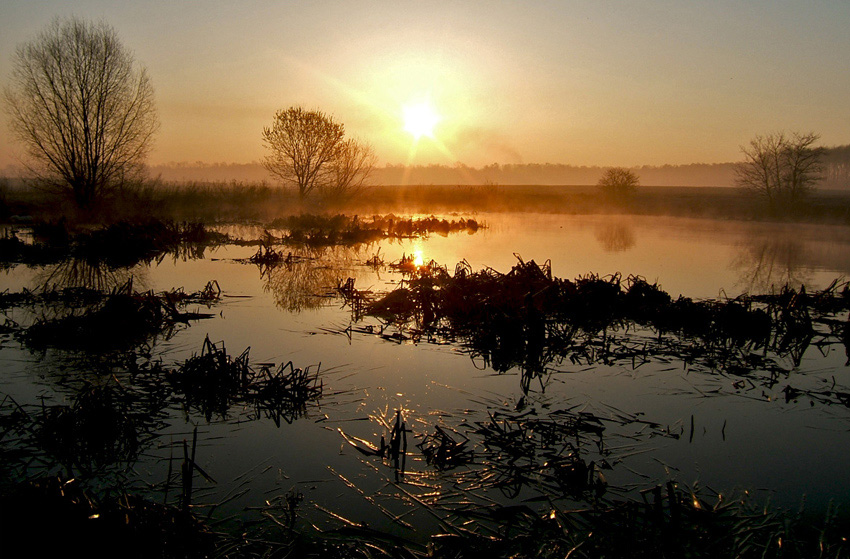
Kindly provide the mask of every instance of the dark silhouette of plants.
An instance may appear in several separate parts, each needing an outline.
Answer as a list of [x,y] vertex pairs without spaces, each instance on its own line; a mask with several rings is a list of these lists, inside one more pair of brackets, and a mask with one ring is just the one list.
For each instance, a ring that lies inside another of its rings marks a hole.
[[291,107],[277,112],[271,127],[264,128],[263,139],[270,153],[263,161],[265,168],[273,175],[296,189],[301,199],[314,191],[320,191],[329,196],[336,197],[356,191],[363,186],[374,168],[375,158],[370,146],[351,139],[344,139],[344,125],[335,121],[332,117],[320,111],[308,111],[300,107]]
[[35,39],[18,47],[13,59],[12,84],[4,93],[13,132],[29,154],[28,168],[36,179],[36,184],[70,194],[78,207],[86,209],[110,192],[130,185],[143,176],[143,164],[158,126],[152,85],[146,71],[136,64],[130,51],[122,45],[115,31],[108,25],[71,18],[57,20]]
[[744,190],[764,198],[771,208],[782,207],[789,207],[803,200],[814,188],[822,178],[824,170],[823,160],[824,148],[813,145],[821,137],[814,133],[801,134],[796,132],[786,135],[783,131],[762,136],[756,136],[748,145],[741,148],[745,159],[736,166],[736,184]]
[[598,181],[597,185],[606,196],[617,198],[633,195],[640,183],[638,176],[630,170],[622,167],[614,167],[606,170],[602,177]]

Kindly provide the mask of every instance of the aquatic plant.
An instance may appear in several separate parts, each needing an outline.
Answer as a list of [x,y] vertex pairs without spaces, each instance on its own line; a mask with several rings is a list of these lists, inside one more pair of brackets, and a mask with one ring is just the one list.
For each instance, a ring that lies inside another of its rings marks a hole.
[[286,243],[306,246],[353,245],[377,241],[388,238],[394,239],[424,237],[434,233],[443,235],[465,231],[473,234],[483,226],[473,219],[446,220],[432,216],[425,218],[404,218],[393,215],[377,216],[362,219],[356,215],[352,217],[340,214],[331,216],[307,214],[278,218],[269,224],[270,228],[283,229],[287,231],[282,240]]
[[846,529],[835,517],[833,512],[827,512],[822,526],[817,526],[797,515],[758,506],[746,496],[725,496],[671,482],[644,490],[642,499],[616,501],[589,508],[561,509],[554,507],[542,516],[526,506],[471,510],[460,514],[476,525],[477,530],[463,530],[433,538],[429,558],[497,557],[576,557],[590,559],[602,557],[739,557],[743,558],[842,557],[847,551]]
[[127,267],[143,262],[149,262],[170,253],[183,258],[200,258],[207,247],[222,245],[230,238],[199,223],[179,223],[154,219],[149,219],[138,222],[121,221],[91,229],[71,225],[63,220],[33,226],[33,242],[25,243],[13,234],[0,239],[0,261],[4,264],[20,263],[34,265],[57,263],[69,258],[84,260],[90,263],[102,263],[112,267]]
[[213,316],[208,313],[192,312],[182,310],[185,305],[192,303],[211,304],[219,299],[221,291],[216,282],[209,282],[205,288],[198,293],[186,294],[180,289],[158,295],[149,292],[139,293],[134,291],[131,276],[126,283],[107,294],[99,291],[86,289],[67,289],[47,291],[37,294],[28,291],[12,302],[16,304],[42,302],[60,303],[68,310],[57,318],[41,318],[18,334],[22,342],[29,347],[36,349],[51,347],[72,350],[99,352],[136,347],[158,336],[168,337],[178,325]]
[[214,414],[226,416],[232,400],[245,391],[251,380],[251,373],[248,363],[249,347],[234,359],[227,352],[223,342],[214,345],[207,336],[203,343],[200,353],[189,358],[176,370],[170,371],[168,375],[173,385],[186,399],[186,408],[198,407],[209,422]]
[[251,384],[249,398],[255,405],[258,413],[273,420],[276,426],[281,427],[281,420],[291,423],[306,413],[308,402],[318,401],[323,391],[323,383],[319,377],[319,366],[314,373],[308,368],[303,369],[297,368],[290,361],[281,365],[275,370],[267,366],[263,366],[253,379]]
[[467,437],[455,431],[436,425],[434,434],[425,434],[422,440],[417,446],[426,458],[427,462],[439,470],[449,470],[467,463],[473,460],[473,452],[467,446],[470,442]]
[[[833,317],[850,308],[847,283],[835,283],[826,289],[809,295],[804,287],[798,291],[787,286],[775,294],[743,295],[734,299],[697,301],[681,296],[675,300],[658,286],[638,277],[584,275],[573,281],[552,277],[549,261],[541,265],[518,258],[518,263],[506,274],[487,268],[474,273],[466,262],[458,264],[453,275],[443,267],[431,264],[422,268],[404,260],[398,268],[409,276],[395,289],[379,297],[371,295],[362,313],[355,313],[355,321],[367,315],[398,328],[410,332],[409,340],[458,341],[470,356],[499,372],[520,369],[523,389],[528,390],[531,380],[545,376],[549,364],[568,359],[574,363],[610,363],[629,360],[634,366],[654,357],[673,357],[689,363],[702,362],[708,369],[735,372],[760,369],[772,374],[786,371],[776,359],[788,357],[793,365],[798,365],[806,349],[818,338],[819,345],[840,341],[848,348],[846,328]],[[346,286],[344,295],[350,300],[358,293],[352,284]],[[642,328],[644,335],[630,338],[624,333]]]
[[304,415],[309,402],[316,402],[322,397],[323,385],[319,376],[319,367],[315,370],[295,368],[291,361],[276,368],[266,363],[257,370],[249,364],[249,347],[235,358],[228,353],[223,342],[213,344],[207,335],[204,341],[200,353],[193,355],[177,368],[166,370],[165,375],[178,393],[184,397],[184,406],[187,410],[198,409],[209,423],[214,415],[226,418],[231,407],[237,402],[254,408],[253,420],[264,416],[274,421],[277,426],[281,427],[281,420],[290,423]]

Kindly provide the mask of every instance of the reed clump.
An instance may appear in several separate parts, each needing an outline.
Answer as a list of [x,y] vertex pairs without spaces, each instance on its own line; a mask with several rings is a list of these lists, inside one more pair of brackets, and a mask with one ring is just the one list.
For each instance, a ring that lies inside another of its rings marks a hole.
[[32,228],[32,242],[26,242],[13,232],[7,233],[0,241],[0,260],[5,265],[17,264],[40,265],[60,262],[67,259],[79,259],[91,263],[103,263],[112,267],[124,267],[152,261],[169,253],[174,255],[200,257],[206,248],[223,244],[229,241],[229,237],[197,222],[175,222],[150,219],[134,222],[122,221],[93,228],[71,224],[63,220],[34,224]]
[[252,382],[250,393],[250,398],[254,403],[258,412],[273,420],[279,428],[282,420],[289,424],[307,413],[307,402],[316,401],[321,397],[323,390],[323,383],[320,378],[318,367],[315,372],[311,372],[309,367],[304,369],[295,368],[290,360],[276,369],[266,366],[262,367]]
[[[589,274],[570,281],[552,276],[550,263],[524,262],[520,257],[508,274],[486,268],[475,273],[465,261],[457,265],[453,274],[438,265],[416,266],[414,262],[402,261],[398,269],[407,275],[397,288],[365,305],[365,314],[410,331],[412,339],[459,340],[469,353],[497,371],[519,368],[526,378],[542,375],[548,362],[570,359],[574,362],[609,362],[627,357],[637,364],[653,356],[673,356],[689,362],[700,360],[715,368],[736,370],[758,368],[778,370],[762,349],[790,358],[797,365],[816,333],[815,325],[827,326],[836,332],[820,341],[827,344],[846,337],[846,327],[834,317],[850,308],[849,284],[836,282],[827,289],[811,294],[803,287],[798,290],[786,286],[776,293],[721,300],[695,300],[681,296],[674,299],[657,285],[634,275],[624,279],[618,274],[605,277]],[[629,345],[614,334],[638,328],[654,330],[657,335],[644,341],[642,350]]]
[[223,342],[215,345],[206,336],[200,353],[192,356],[181,365],[178,370],[170,372],[169,376],[174,386],[186,397],[186,407],[199,407],[209,421],[214,413],[224,417],[229,409],[232,399],[246,388],[249,382],[248,349],[234,359],[227,352]]
[[319,401],[324,390],[318,366],[316,370],[296,368],[290,361],[275,368],[267,364],[256,368],[250,364],[248,347],[235,359],[228,353],[223,342],[213,344],[207,335],[204,341],[200,353],[192,356],[176,369],[167,370],[166,375],[173,387],[185,398],[184,405],[186,409],[198,409],[209,423],[214,416],[226,418],[232,405],[241,404],[252,407],[256,419],[264,416],[273,420],[279,428],[282,421],[290,423],[307,413],[307,403]]
[[284,243],[316,247],[321,246],[342,245],[349,246],[373,242],[385,239],[397,239],[423,237],[433,234],[446,235],[463,231],[474,233],[484,226],[473,219],[446,220],[432,216],[425,218],[403,218],[391,214],[383,216],[373,216],[369,218],[360,218],[359,216],[302,214],[274,220],[268,227],[288,231],[283,237]]
[[[213,316],[209,313],[189,312],[182,309],[190,303],[210,305],[218,301],[221,291],[216,281],[211,282],[199,293],[187,294],[180,289],[158,295],[151,292],[140,293],[133,291],[132,276],[125,284],[107,294],[95,290],[77,289],[49,290],[40,294],[28,292],[13,303],[43,301],[47,300],[64,304],[71,311],[58,318],[41,318],[18,334],[20,338],[27,347],[42,349],[49,347],[73,350],[99,352],[136,347],[146,343],[157,336],[170,336],[178,325]],[[75,306],[82,298],[85,305]]]

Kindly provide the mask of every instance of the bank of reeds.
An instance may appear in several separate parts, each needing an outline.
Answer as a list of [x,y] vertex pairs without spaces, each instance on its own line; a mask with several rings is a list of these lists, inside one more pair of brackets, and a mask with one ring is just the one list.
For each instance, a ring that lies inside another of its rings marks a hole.
[[181,288],[160,294],[134,292],[131,277],[125,284],[109,293],[86,289],[70,288],[33,293],[28,291],[17,294],[4,294],[0,299],[0,304],[14,306],[25,304],[49,304],[61,309],[59,318],[41,317],[28,327],[20,329],[18,335],[25,346],[35,349],[54,348],[92,352],[99,352],[134,348],[146,343],[158,336],[169,337],[178,327],[200,319],[211,318],[212,314],[185,310],[188,304],[210,305],[218,301],[221,291],[216,281],[212,281],[201,291],[187,295]]
[[[379,318],[384,324],[408,331],[412,339],[459,341],[473,357],[501,373],[517,367],[523,374],[524,388],[530,380],[543,374],[548,364],[568,359],[576,363],[608,363],[630,359],[634,366],[654,356],[673,356],[688,363],[701,362],[712,368],[737,374],[759,368],[773,374],[782,370],[769,355],[789,357],[796,366],[820,329],[819,343],[844,343],[850,355],[845,325],[837,316],[850,308],[849,284],[836,282],[816,294],[786,286],[776,293],[722,300],[695,300],[681,296],[674,299],[657,285],[638,277],[585,275],[572,281],[553,277],[548,262],[542,265],[521,260],[506,274],[487,268],[474,273],[466,262],[459,263],[453,274],[435,264],[408,269],[408,278],[392,291],[380,297],[372,297],[361,313]],[[654,335],[644,337],[642,348],[617,337],[617,333],[637,328],[649,329]],[[360,293],[350,284],[343,294],[353,301]],[[843,393],[830,394],[834,401],[843,403]]]
[[390,214],[381,216],[377,215],[363,218],[340,214],[334,215],[302,214],[276,219],[269,224],[269,228],[286,230],[281,240],[286,243],[314,247],[341,245],[349,246],[379,241],[385,239],[395,239],[425,237],[434,234],[446,236],[451,233],[465,232],[474,233],[484,226],[473,219],[441,219],[433,216],[421,218],[406,218]]
[[201,257],[207,248],[225,243],[228,237],[209,228],[201,223],[175,222],[152,219],[134,222],[122,221],[94,228],[75,226],[62,219],[54,222],[42,222],[32,225],[32,242],[22,240],[14,230],[7,231],[0,241],[0,264],[8,266],[14,264],[44,265],[70,259],[84,260],[89,263],[102,263],[111,267],[127,267],[143,262],[149,262],[170,253],[178,257]]

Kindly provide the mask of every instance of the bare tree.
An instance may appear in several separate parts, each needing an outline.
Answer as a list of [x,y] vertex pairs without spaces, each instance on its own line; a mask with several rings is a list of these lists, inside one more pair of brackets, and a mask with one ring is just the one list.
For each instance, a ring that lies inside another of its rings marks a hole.
[[322,185],[331,163],[336,156],[344,134],[344,126],[320,111],[307,111],[300,107],[292,107],[276,113],[272,127],[263,129],[263,139],[271,153],[263,160],[263,164],[268,171],[279,178],[285,183],[295,186],[301,198]]
[[330,163],[325,183],[321,186],[324,193],[330,197],[340,197],[356,193],[366,184],[374,169],[376,159],[374,152],[370,146],[353,139],[349,139],[340,142],[337,146],[336,152]]
[[640,183],[638,176],[630,170],[622,167],[614,167],[606,170],[600,179],[597,184],[605,195],[618,197],[627,196],[633,194],[636,190]]
[[3,90],[13,132],[25,146],[30,159],[24,163],[40,184],[54,187],[71,194],[78,207],[87,207],[111,190],[122,187],[143,176],[144,160],[150,149],[153,136],[158,127],[152,86],[145,69],[137,66],[131,53],[121,44],[114,29],[103,23],[92,23],[73,18],[56,20],[37,38],[18,47],[15,54],[11,86]]
[[824,170],[823,160],[824,148],[812,146],[821,137],[813,133],[803,134],[793,133],[785,153],[787,172],[785,180],[785,191],[790,202],[796,202],[810,193],[823,178]]
[[736,166],[736,184],[745,190],[764,197],[771,206],[791,204],[801,201],[821,180],[824,169],[822,161],[824,151],[823,147],[812,147],[820,136],[813,133],[802,134],[794,132],[787,136],[783,131],[762,136],[756,136],[748,145],[741,148],[745,159]]

